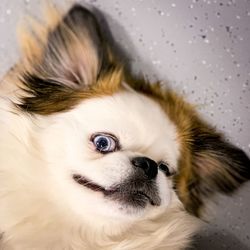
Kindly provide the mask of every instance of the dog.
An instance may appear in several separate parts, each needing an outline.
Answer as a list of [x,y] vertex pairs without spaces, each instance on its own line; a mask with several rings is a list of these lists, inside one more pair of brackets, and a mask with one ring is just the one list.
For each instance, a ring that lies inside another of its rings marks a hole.
[[196,112],[194,107],[173,91],[165,87],[160,83],[150,83],[144,79],[129,72],[106,38],[100,23],[92,12],[85,7],[75,4],[64,15],[52,8],[45,24],[33,21],[29,28],[21,32],[20,39],[22,54],[20,61],[4,76],[0,86],[0,241],[0,250],[79,250],[83,249],[122,250],[178,250],[187,248],[193,236],[200,229],[200,219],[206,206],[216,193],[231,194],[250,178],[249,159],[243,151],[231,144]]

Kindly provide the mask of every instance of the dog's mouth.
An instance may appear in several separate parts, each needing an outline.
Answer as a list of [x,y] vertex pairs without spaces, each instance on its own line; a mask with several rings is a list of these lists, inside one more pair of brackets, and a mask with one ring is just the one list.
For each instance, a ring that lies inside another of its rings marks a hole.
[[97,192],[101,192],[105,195],[110,195],[117,191],[114,189],[106,189],[103,187],[89,180],[81,175],[77,174],[75,174],[74,173],[73,178],[77,183],[90,189],[93,191]]
[[131,181],[126,181],[126,182],[108,189],[105,188],[89,180],[81,175],[77,174],[73,174],[73,178],[75,182],[95,192],[101,192],[104,196],[109,198],[112,200],[118,201],[124,204],[129,205],[136,207],[140,207],[144,208],[147,204],[151,204],[153,206],[160,206],[160,199],[157,191],[154,184],[150,183],[147,185],[145,185],[145,180],[143,180],[143,185],[140,185],[141,180],[137,180],[136,183],[137,184],[135,187],[135,180]]

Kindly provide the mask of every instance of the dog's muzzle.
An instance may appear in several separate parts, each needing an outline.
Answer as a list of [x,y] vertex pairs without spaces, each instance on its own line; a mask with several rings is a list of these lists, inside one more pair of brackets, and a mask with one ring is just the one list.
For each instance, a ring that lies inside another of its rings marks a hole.
[[73,179],[79,184],[96,192],[102,192],[105,198],[113,200],[118,202],[127,206],[131,206],[137,208],[145,208],[147,204],[151,204],[153,206],[159,206],[161,202],[158,191],[158,188],[155,180],[158,173],[158,168],[157,163],[150,159],[146,157],[137,157],[130,160],[134,168],[131,175],[125,180],[122,183],[114,185],[107,189],[93,182],[78,174],[73,174]]

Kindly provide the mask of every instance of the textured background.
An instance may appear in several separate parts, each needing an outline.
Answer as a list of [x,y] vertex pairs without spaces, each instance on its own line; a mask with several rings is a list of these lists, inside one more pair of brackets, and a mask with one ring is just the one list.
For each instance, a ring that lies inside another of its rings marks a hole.
[[[166,81],[180,93],[184,93],[191,102],[198,104],[201,113],[220,130],[224,131],[230,140],[250,154],[250,38],[250,0],[244,0],[130,0],[88,0],[87,2],[98,8],[106,14],[108,22],[116,40],[132,55],[133,67],[144,72],[146,76],[153,78],[157,77]],[[232,249],[243,250],[250,249],[250,185],[248,184],[232,198],[222,197],[216,215],[196,239],[193,249],[208,250]],[[41,0],[0,0],[0,77],[13,64],[18,57],[15,29],[17,21],[26,13],[37,15],[41,12]]]

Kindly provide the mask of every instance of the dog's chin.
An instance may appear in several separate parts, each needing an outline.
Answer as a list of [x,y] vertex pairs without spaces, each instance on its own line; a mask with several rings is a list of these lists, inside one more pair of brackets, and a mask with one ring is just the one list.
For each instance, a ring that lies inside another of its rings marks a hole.
[[157,207],[161,205],[161,200],[158,194],[158,191],[155,183],[152,181],[145,182],[145,180],[136,178],[132,178],[123,182],[123,183],[113,186],[107,189],[94,182],[89,180],[83,176],[78,174],[74,174],[73,178],[76,183],[80,185],[84,188],[88,189],[95,193],[96,192],[102,194],[104,199],[112,202],[117,205],[119,212],[123,214],[129,216],[135,216],[143,213],[146,208],[152,208]]

